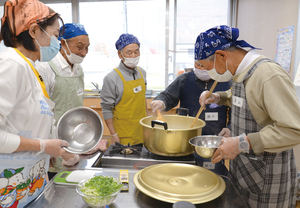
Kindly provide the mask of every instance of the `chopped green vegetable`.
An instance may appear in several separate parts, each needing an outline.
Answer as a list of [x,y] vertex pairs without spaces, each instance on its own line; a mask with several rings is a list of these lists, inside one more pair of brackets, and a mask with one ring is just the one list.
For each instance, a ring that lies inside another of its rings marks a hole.
[[113,203],[114,199],[116,198],[116,194],[112,194],[120,190],[123,186],[123,184],[118,183],[117,180],[112,177],[108,176],[103,176],[99,175],[101,176],[96,176],[88,180],[80,186],[80,191],[86,195],[88,196],[83,196],[84,200],[89,204],[95,207],[107,205]]
[[81,191],[87,195],[98,196],[106,196],[116,192],[117,191],[124,186],[122,185],[124,184],[119,184],[113,177],[109,177],[103,176],[99,175],[101,176],[96,176],[87,181],[81,189]]

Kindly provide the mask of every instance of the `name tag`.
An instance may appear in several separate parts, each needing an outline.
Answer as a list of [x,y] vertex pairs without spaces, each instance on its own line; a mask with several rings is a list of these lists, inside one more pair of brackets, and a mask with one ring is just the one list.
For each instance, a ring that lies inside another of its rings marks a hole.
[[137,93],[141,91],[143,89],[141,88],[143,87],[139,86],[133,89],[134,93]]
[[232,104],[236,106],[241,107],[243,106],[243,98],[238,97],[234,96],[232,98]]
[[83,88],[81,88],[77,90],[77,96],[79,96],[83,95]]
[[206,112],[205,115],[205,121],[218,121],[218,112]]

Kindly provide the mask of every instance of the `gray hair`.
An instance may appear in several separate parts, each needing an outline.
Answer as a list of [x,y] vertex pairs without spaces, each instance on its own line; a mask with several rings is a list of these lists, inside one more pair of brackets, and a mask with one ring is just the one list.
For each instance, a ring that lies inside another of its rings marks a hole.
[[[213,62],[215,57],[215,54],[214,54],[210,56],[203,60]],[[234,45],[231,46],[227,49],[224,50],[231,51],[232,52],[236,50],[238,48]]]

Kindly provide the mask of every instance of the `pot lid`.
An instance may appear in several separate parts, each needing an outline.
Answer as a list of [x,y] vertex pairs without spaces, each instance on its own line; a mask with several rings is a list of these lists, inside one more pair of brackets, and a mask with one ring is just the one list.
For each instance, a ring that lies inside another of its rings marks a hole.
[[153,198],[170,203],[174,203],[178,201],[188,201],[194,204],[204,203],[212,200],[220,196],[224,191],[226,187],[224,180],[213,172],[201,167],[195,165],[176,163],[167,163],[163,164],[153,165],[141,170],[135,174],[133,182],[138,189],[145,194]]

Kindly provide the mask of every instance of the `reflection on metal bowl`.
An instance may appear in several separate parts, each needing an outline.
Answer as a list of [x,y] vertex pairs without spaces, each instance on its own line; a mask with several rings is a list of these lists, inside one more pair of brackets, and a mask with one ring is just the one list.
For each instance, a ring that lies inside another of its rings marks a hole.
[[103,123],[99,114],[95,111],[89,108],[85,107],[76,107],[66,112],[59,120],[57,125],[56,132],[57,138],[67,141],[69,145],[65,150],[71,153],[78,154],[82,154],[91,150],[99,143],[103,135]]
[[206,135],[204,136],[199,136],[191,138],[189,141],[190,144],[193,145],[194,150],[200,157],[207,158],[211,158],[215,151],[218,147],[221,141],[224,137],[220,136]]

